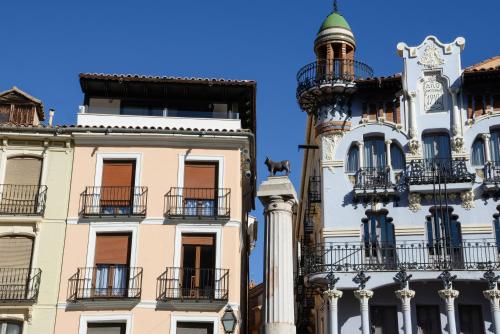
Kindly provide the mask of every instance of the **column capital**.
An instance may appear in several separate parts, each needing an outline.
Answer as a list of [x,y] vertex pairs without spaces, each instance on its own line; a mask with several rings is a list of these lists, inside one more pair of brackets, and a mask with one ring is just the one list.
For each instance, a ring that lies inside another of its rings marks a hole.
[[438,293],[441,298],[447,300],[452,300],[458,297],[459,296],[459,292],[458,290],[450,289],[442,289],[444,290],[439,290]]
[[387,145],[391,145],[393,141],[391,139],[387,139],[386,141],[385,139],[385,144]]
[[285,207],[281,208],[285,210],[291,210],[286,206],[293,205],[297,204],[297,197],[295,189],[293,185],[288,176],[269,176],[266,180],[261,183],[259,187],[257,192],[257,196],[260,200],[264,206],[271,210],[279,210],[278,206],[283,206],[279,204],[282,203]]
[[323,292],[323,296],[324,296],[330,299],[338,299],[342,298],[343,294],[343,292],[339,290],[335,289],[330,289]]
[[491,137],[492,136],[488,133],[484,133],[480,134],[480,137],[484,140],[486,141],[487,140],[489,141]]
[[414,290],[406,289],[407,288],[395,291],[396,297],[402,300],[409,299],[413,298],[415,296],[415,292]]
[[496,289],[490,289],[492,290],[487,290],[483,291],[483,296],[491,301],[500,300],[500,290]]
[[355,290],[354,293],[355,297],[361,301],[368,300],[373,297],[374,293],[372,290],[362,289],[360,290]]

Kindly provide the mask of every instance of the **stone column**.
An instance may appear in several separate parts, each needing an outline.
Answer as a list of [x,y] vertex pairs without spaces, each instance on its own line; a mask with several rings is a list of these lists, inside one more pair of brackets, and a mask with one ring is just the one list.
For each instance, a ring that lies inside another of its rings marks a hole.
[[264,333],[269,334],[282,334],[295,333],[294,304],[293,247],[293,207],[298,203],[295,190],[287,175],[275,177],[269,176],[259,187],[257,194],[264,207],[265,223],[265,306],[265,316]]
[[408,96],[409,102],[409,106],[408,104],[409,110],[409,130],[410,138],[413,139],[417,139],[418,141],[417,134],[417,112],[415,103],[416,93],[417,92],[409,92]]
[[391,152],[391,148],[392,140],[389,139],[385,141],[386,149],[386,165],[392,168]]
[[339,334],[338,325],[338,300],[342,297],[343,293],[342,291],[335,289],[323,291],[323,295],[327,298],[328,302],[328,334]]
[[411,300],[415,295],[415,291],[414,291],[407,288],[395,291],[396,296],[401,300],[402,304],[403,317],[404,325],[404,333],[407,334],[412,334],[411,308]]
[[453,114],[452,112],[453,122],[453,134],[457,136],[462,136],[462,130],[459,107],[457,101],[457,96],[458,90],[456,89],[450,89],[450,93],[452,98],[452,106]]
[[487,133],[483,133],[485,134],[481,134],[481,136],[484,142],[485,148],[485,158],[486,162],[490,162],[492,161],[491,158],[490,139],[491,135]]
[[364,143],[361,141],[356,141],[355,143],[358,147],[359,157],[358,162],[359,160],[359,166],[360,168],[364,167]]
[[489,290],[483,291],[483,295],[490,301],[490,305],[493,322],[494,322],[495,334],[500,334],[500,308],[499,304],[500,298],[500,290],[496,289],[493,289]]
[[445,300],[446,304],[447,311],[448,329],[448,333],[451,334],[457,334],[456,327],[454,301],[459,295],[459,291],[449,288],[450,289],[445,289],[438,291],[440,297]]
[[362,334],[369,334],[371,333],[370,329],[369,308],[369,299],[373,297],[373,291],[365,289],[364,289],[353,291],[356,298],[360,301],[360,306],[362,326]]

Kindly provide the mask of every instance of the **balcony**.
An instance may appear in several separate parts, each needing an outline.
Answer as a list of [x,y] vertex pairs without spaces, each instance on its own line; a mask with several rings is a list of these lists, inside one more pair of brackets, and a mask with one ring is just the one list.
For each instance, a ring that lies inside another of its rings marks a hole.
[[309,203],[321,203],[321,177],[319,176],[311,176],[310,178],[309,176],[308,191],[308,199]]
[[2,184],[0,187],[0,215],[32,216],[43,216],[45,208],[47,193],[47,186],[33,185],[20,185]]
[[305,270],[306,274],[337,272],[380,271],[398,271],[400,267],[404,267],[408,270],[423,271],[434,271],[451,270],[482,271],[491,268],[496,269],[500,268],[499,249],[495,240],[470,240],[454,244],[444,241],[430,244],[424,241],[405,241],[390,245],[376,245],[365,243],[358,244],[352,243],[328,243],[316,245],[305,250]]
[[496,193],[500,191],[500,162],[490,162],[485,165],[484,169],[484,173],[483,186],[486,191]]
[[169,218],[182,218],[229,219],[230,215],[230,189],[222,188],[185,188],[173,187],[165,196],[166,216]]
[[459,191],[471,189],[476,175],[468,172],[465,158],[451,158],[449,159],[416,159],[411,161],[407,167],[407,176],[410,187],[410,191],[431,192],[439,185],[445,185],[447,189],[440,189],[445,190]]
[[69,307],[81,308],[108,309],[121,308],[126,309],[131,308],[137,304],[141,298],[143,269],[138,267],[131,267],[120,265],[101,265],[103,266],[78,268],[77,273],[72,276],[69,280],[68,293],[68,302],[73,303]]
[[0,303],[7,304],[14,304],[23,303],[32,304],[37,302],[38,295],[41,277],[41,270],[37,268],[0,268]]
[[148,187],[87,187],[85,191],[81,194],[80,203],[80,215],[83,217],[146,217]]
[[188,268],[170,267],[157,278],[157,300],[159,308],[182,310],[195,310],[217,311],[226,305],[229,295],[229,270],[216,268]]
[[391,171],[390,167],[365,167],[359,169],[355,176],[354,193],[357,200],[361,199],[366,201],[370,201],[380,197],[384,202],[393,197],[397,197],[396,185],[391,181]]

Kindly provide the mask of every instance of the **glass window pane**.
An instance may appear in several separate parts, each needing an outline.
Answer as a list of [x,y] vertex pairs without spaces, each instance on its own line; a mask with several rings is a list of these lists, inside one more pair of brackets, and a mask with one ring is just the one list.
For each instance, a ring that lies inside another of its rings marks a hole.
[[346,172],[351,173],[355,173],[358,171],[359,167],[359,151],[358,147],[352,147],[349,152],[347,161]]
[[401,170],[405,168],[405,160],[404,155],[401,149],[396,145],[392,144],[391,147],[391,158],[392,168],[396,170]]
[[484,166],[485,162],[485,156],[484,143],[482,140],[478,139],[473,143],[471,153],[471,164],[474,166]]

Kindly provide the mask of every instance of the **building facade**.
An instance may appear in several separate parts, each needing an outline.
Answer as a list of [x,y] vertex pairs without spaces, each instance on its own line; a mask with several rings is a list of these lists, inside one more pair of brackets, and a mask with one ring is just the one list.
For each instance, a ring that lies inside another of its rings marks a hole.
[[301,201],[295,226],[297,242],[297,325],[300,331],[314,333],[499,333],[497,278],[493,271],[499,269],[500,231],[498,192],[500,148],[500,70],[498,57],[464,68],[460,59],[466,42],[460,37],[450,43],[443,43],[430,35],[418,47],[399,43],[396,49],[403,62],[402,73],[387,77],[374,77],[370,67],[356,59],[356,40],[347,20],[335,9],[323,23],[314,42],[316,61],[299,70],[297,96],[300,107],[308,113],[302,174]]
[[41,101],[15,87],[0,94],[0,280],[0,333],[19,334],[53,333],[56,315],[56,308],[64,240],[73,154],[70,135],[60,133],[54,128],[41,125],[44,118],[44,109]]
[[85,100],[77,116],[77,125],[62,129],[72,133],[75,150],[64,252],[55,333],[95,334],[100,333],[224,333],[222,316],[234,315],[237,322],[235,333],[244,332],[247,317],[248,261],[252,233],[248,233],[248,212],[254,207],[255,181],[255,82],[125,75],[81,74],[79,79]]

